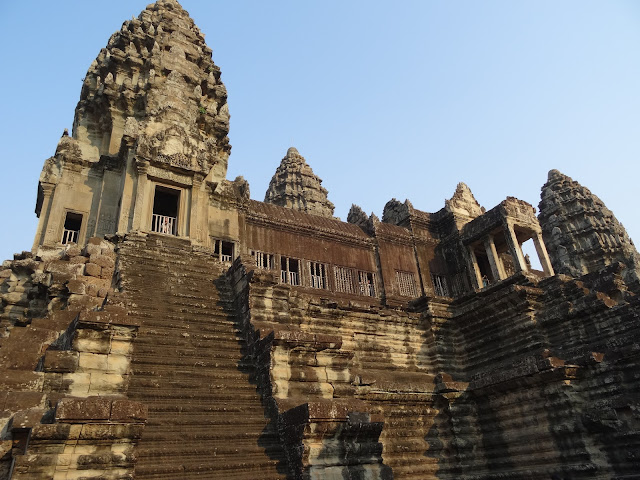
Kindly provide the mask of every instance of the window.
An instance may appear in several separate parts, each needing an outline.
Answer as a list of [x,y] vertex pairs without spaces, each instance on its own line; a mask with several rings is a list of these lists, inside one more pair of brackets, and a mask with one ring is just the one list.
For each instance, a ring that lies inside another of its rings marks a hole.
[[445,275],[438,275],[432,274],[431,277],[434,289],[435,295],[440,296],[449,297],[450,295],[447,280]]
[[299,264],[299,260],[282,256],[281,259],[281,282],[287,284],[295,286],[300,285]]
[[350,293],[352,294],[354,293],[353,276],[352,269],[344,267],[334,267],[335,286],[336,292]]
[[375,275],[373,272],[359,271],[358,274],[358,279],[361,296],[362,295],[374,297],[376,296]]
[[327,282],[326,265],[320,263],[314,262],[309,262],[310,280],[310,286],[314,288],[327,289]]
[[151,230],[154,232],[171,235],[177,235],[177,218],[180,192],[175,189],[164,187],[158,185],[155,189]]
[[233,242],[221,240],[222,239],[213,239],[214,245],[214,257],[223,262],[232,262],[234,258],[234,254],[235,246]]
[[263,269],[274,269],[274,255],[272,254],[252,250],[251,253],[255,260],[256,267]]
[[78,243],[79,233],[81,228],[82,222],[82,215],[77,213],[67,212],[66,214],[62,237],[61,242],[63,244]]
[[399,292],[401,296],[413,297],[417,297],[418,294],[415,282],[414,274],[409,272],[396,271],[396,281],[398,286]]

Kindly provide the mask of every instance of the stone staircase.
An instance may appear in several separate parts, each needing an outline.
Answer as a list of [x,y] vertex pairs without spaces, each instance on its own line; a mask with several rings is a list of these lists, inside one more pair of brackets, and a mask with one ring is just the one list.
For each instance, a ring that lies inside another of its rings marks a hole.
[[285,478],[284,456],[275,430],[265,417],[264,410],[252,379],[253,367],[243,356],[245,345],[238,332],[232,302],[232,293],[224,274],[225,268],[209,255],[193,251],[189,241],[160,235],[138,236],[129,235],[119,247],[120,287],[130,315],[134,315],[141,325],[134,346],[132,362],[133,376],[129,389],[129,398],[145,403],[149,409],[148,422],[137,450],[136,479],[171,479],[182,478],[241,479],[251,478],[272,479]]

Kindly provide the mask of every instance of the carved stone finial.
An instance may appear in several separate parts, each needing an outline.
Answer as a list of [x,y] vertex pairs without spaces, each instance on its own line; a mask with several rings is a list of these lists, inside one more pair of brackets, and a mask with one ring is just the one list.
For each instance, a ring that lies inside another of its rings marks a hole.
[[358,205],[352,204],[347,216],[347,222],[360,226],[366,225],[368,218],[366,214]]
[[397,225],[399,225],[409,217],[409,207],[410,203],[405,202],[403,203],[394,198],[393,198],[385,204],[383,211],[382,222]]
[[474,218],[482,214],[483,210],[482,208],[475,198],[469,187],[465,183],[461,182],[458,184],[455,192],[451,199],[445,201],[445,209],[453,213]]

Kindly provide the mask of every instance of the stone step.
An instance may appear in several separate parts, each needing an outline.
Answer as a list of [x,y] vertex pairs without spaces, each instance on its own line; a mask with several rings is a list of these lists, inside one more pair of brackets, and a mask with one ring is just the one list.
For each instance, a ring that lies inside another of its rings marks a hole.
[[[154,330],[161,332],[173,333],[177,330],[187,331],[192,329],[196,335],[199,329],[212,329],[213,334],[217,333],[216,329],[224,328],[226,332],[232,335],[239,333],[239,320],[225,315],[196,315],[188,313],[181,314],[178,312],[173,313],[161,312],[149,312],[144,315],[134,313],[130,313],[130,317],[140,321],[145,329]],[[187,322],[186,316],[190,317]]]
[[180,402],[176,402],[171,398],[149,396],[146,403],[153,414],[149,419],[149,423],[165,420],[170,425],[174,416],[214,416],[220,414],[240,413],[245,416],[248,422],[252,415],[260,419],[264,419],[264,409],[261,405],[257,394],[250,398],[243,395],[237,395],[237,392],[229,392],[222,388],[215,395],[215,402],[212,403],[212,393],[189,398],[183,397]]
[[165,461],[158,463],[154,462],[156,457],[151,457],[149,462],[139,462],[135,470],[135,478],[146,478],[160,480],[171,480],[197,478],[236,480],[256,479],[265,480],[278,480],[286,478],[286,474],[277,471],[279,461],[275,459],[269,459],[266,455],[254,454],[250,456],[246,454],[240,455],[233,455],[229,458],[217,458],[217,453],[209,452],[214,461],[203,461],[202,458],[181,456],[177,462]]
[[[158,426],[153,429],[152,437],[145,437],[145,448],[140,452],[148,452],[155,449],[166,450],[166,447],[172,447],[176,450],[184,449],[185,444],[190,443],[190,448],[197,448],[199,442],[208,449],[215,447],[221,450],[233,451],[248,446],[252,447],[258,437],[263,445],[268,442],[276,443],[280,440],[275,432],[268,434],[263,433],[267,425],[267,421],[260,423],[238,423],[238,429],[230,429],[228,424],[210,424],[204,427],[187,424],[177,424],[166,426]],[[176,433],[175,426],[184,427],[180,433]],[[235,420],[242,420],[240,416]]]
[[[228,387],[228,382],[211,383],[209,390],[172,388],[172,385],[160,385],[154,388],[150,388],[146,386],[131,386],[129,391],[131,399],[144,402],[150,407],[154,404],[160,405],[163,410],[171,407],[171,402],[182,403],[185,408],[189,406],[195,411],[209,412],[214,411],[243,411],[240,409],[249,409],[255,404],[254,412],[263,411],[257,391],[234,389],[230,391]],[[221,404],[208,408],[207,402],[217,402]]]
[[[130,387],[141,388],[147,387],[152,388],[158,388],[158,386],[165,388],[175,387],[176,388],[183,388],[198,389],[203,382],[203,378],[174,378],[163,377],[160,371],[154,376],[143,377],[139,375],[134,365],[133,372],[136,377],[135,381]],[[246,373],[229,369],[207,369],[207,374],[206,379],[207,385],[216,384],[227,381],[242,382],[248,382]],[[198,367],[194,368],[197,372]],[[152,381],[153,377],[157,380]]]
[[141,321],[142,325],[139,330],[137,338],[147,337],[159,341],[183,340],[186,341],[201,341],[214,340],[218,341],[231,340],[239,342],[243,339],[239,337],[240,331],[236,326],[236,322],[222,318],[211,318],[206,321],[200,321],[193,319],[190,323],[178,322],[172,319],[142,319],[139,317],[133,317]]
[[[227,267],[215,262],[212,257],[193,253],[187,240],[151,236],[146,239],[138,236],[119,250],[120,285],[130,316],[140,321],[132,356],[132,376],[128,392],[129,399],[145,402],[149,410],[148,421],[137,449],[136,478],[184,478],[245,479],[250,478],[283,479],[287,476],[276,469],[282,453],[277,435],[271,431],[260,396],[251,380],[253,366],[245,356],[246,345],[241,337],[235,311],[232,290],[224,276]],[[265,451],[264,446],[278,453],[279,457]]]
[[[186,278],[193,278],[198,275],[206,276],[212,280],[223,276],[226,270],[221,268],[217,263],[204,257],[196,259],[192,258],[186,261],[184,253],[180,256],[171,254],[156,252],[135,253],[131,252],[126,252],[126,260],[124,257],[119,264],[123,268],[131,268],[133,278],[138,274],[140,269],[146,268],[150,271],[162,272],[172,277],[182,276]],[[191,275],[184,275],[187,273]]]

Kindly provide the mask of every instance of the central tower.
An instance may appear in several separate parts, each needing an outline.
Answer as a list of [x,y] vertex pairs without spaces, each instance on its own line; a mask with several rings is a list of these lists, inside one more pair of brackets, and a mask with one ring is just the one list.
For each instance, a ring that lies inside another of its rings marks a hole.
[[92,236],[141,229],[189,236],[197,240],[203,229],[195,227],[204,221],[205,187],[213,188],[225,179],[230,148],[228,137],[229,119],[226,90],[220,79],[220,70],[214,63],[203,35],[185,10],[174,0],[160,0],[146,8],[137,18],[124,22],[120,30],[112,35],[87,72],[75,113],[72,135],[63,135],[54,156],[46,161],[40,180],[36,212],[41,218],[34,246],[55,246],[69,239],[79,243]]

